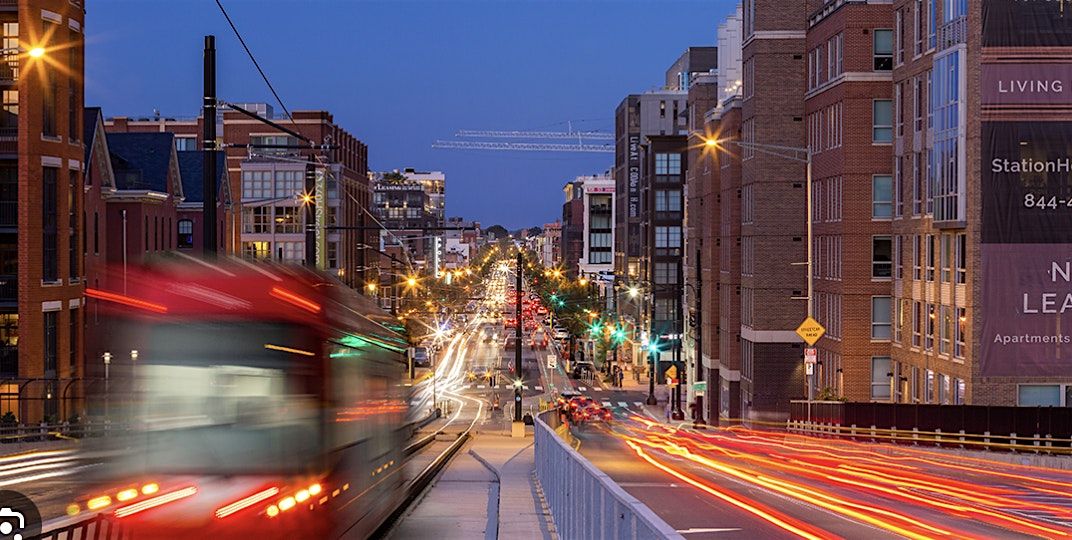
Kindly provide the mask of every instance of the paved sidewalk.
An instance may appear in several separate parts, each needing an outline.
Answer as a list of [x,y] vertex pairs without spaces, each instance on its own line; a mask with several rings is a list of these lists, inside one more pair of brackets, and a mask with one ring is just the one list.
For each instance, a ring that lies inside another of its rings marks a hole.
[[521,439],[494,433],[481,433],[457,455],[411,512],[404,517],[391,536],[396,539],[510,539],[556,540],[553,525],[539,498],[534,477],[534,449],[532,436]]

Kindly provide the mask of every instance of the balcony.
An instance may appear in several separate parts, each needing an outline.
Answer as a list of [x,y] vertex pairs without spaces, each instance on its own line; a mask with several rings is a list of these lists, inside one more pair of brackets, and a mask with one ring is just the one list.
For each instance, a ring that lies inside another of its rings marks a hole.
[[937,50],[944,50],[962,43],[966,43],[968,34],[967,21],[967,17],[961,17],[957,19],[941,25],[938,29],[937,36]]

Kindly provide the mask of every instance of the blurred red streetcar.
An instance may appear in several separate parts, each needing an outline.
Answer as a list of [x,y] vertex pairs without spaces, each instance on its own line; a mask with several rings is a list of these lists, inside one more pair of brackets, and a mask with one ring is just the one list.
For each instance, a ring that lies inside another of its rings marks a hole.
[[387,326],[392,320],[367,300],[338,281],[301,268],[221,260],[216,263],[169,263],[130,271],[104,289],[87,289],[87,296],[100,300],[101,313],[113,319],[108,346],[113,350],[138,350],[136,365],[112,365],[111,393],[97,406],[117,424],[131,427],[125,434],[109,438],[113,448],[123,449],[119,456],[107,463],[99,479],[100,489],[72,503],[67,513],[104,512],[135,538],[184,538],[203,533],[213,538],[308,538],[367,537],[395,509],[403,495],[401,427],[407,407],[401,388],[406,341]]

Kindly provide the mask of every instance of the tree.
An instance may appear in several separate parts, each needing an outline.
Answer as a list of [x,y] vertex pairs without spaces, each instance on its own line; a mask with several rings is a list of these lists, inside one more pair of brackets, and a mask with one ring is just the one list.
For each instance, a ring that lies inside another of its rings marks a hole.
[[543,232],[542,228],[537,226],[535,226],[528,229],[527,232],[528,237],[533,237],[541,235]]
[[403,174],[397,171],[393,171],[384,174],[382,178],[383,182],[389,184],[399,184],[403,183],[407,181],[407,177]]
[[503,226],[499,225],[493,225],[484,231],[490,234],[497,239],[501,239],[505,238],[509,236],[509,232]]

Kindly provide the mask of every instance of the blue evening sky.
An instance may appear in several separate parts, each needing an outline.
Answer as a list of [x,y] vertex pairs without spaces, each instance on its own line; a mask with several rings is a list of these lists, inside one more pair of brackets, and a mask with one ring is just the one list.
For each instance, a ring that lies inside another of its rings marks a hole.
[[[339,124],[369,145],[370,169],[414,168],[447,172],[447,214],[515,228],[542,224],[561,217],[562,185],[577,175],[598,173],[613,166],[613,154],[561,154],[431,149],[434,139],[448,139],[458,129],[566,129],[566,120],[580,128],[613,131],[613,110],[625,95],[662,85],[666,68],[690,45],[714,45],[716,28],[736,2],[731,0],[223,0],[227,9],[289,109],[329,109]],[[270,94],[212,0],[95,0],[87,3],[86,104],[103,106],[105,116],[150,116],[156,108],[165,116],[192,117],[200,111],[202,42],[205,34],[217,35],[220,97],[229,101],[273,101]]]

